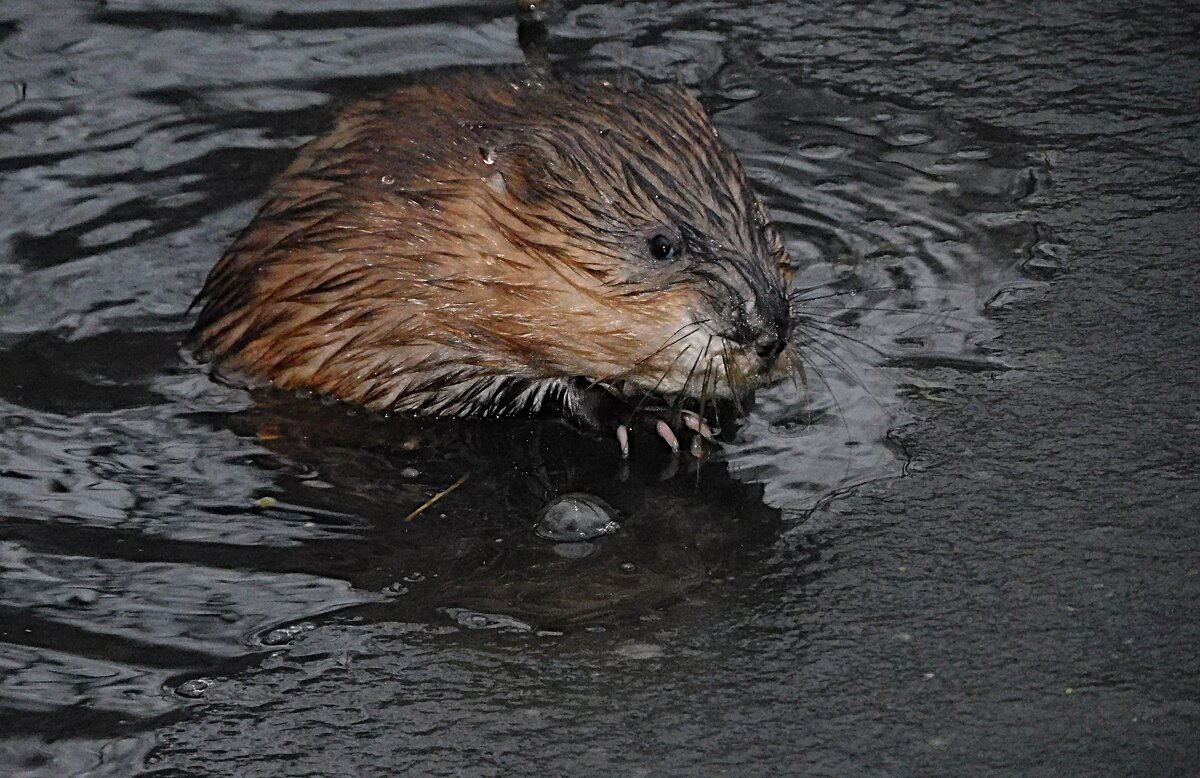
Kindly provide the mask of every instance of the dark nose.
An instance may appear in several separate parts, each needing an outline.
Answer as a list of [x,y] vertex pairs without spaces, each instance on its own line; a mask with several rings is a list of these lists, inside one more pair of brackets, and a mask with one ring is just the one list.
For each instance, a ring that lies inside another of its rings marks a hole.
[[756,353],[766,366],[772,364],[786,348],[791,334],[792,324],[785,299],[775,301],[770,297],[760,298],[750,301],[740,301],[728,317],[734,321],[734,326],[729,335],[733,340],[753,347]]
[[773,363],[786,348],[791,332],[791,319],[785,314],[781,315],[777,314],[770,319],[768,324],[763,328],[754,340],[754,347],[757,354],[764,363],[769,364]]

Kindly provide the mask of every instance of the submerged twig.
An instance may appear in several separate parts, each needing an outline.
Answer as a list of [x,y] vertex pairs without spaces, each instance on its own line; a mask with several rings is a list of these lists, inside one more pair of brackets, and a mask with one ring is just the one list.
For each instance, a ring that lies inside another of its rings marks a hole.
[[427,501],[409,514],[404,519],[405,522],[410,522],[427,509],[463,484],[469,477],[471,473],[466,473],[452,485],[430,497]]

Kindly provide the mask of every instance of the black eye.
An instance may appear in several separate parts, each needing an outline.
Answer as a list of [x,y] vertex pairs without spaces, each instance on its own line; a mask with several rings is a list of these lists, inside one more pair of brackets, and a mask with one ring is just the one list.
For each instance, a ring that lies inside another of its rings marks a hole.
[[670,261],[678,258],[681,253],[681,248],[677,241],[662,233],[658,233],[648,240],[648,246],[651,256],[655,259],[661,261]]

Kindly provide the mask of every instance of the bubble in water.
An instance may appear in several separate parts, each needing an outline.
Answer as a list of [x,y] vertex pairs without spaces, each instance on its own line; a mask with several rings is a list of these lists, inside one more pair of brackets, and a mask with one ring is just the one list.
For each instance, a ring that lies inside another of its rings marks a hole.
[[444,607],[437,609],[460,626],[472,630],[495,630],[525,632],[534,631],[532,626],[515,618],[501,614],[480,612],[464,608]]
[[581,542],[556,543],[553,547],[553,552],[562,559],[580,559],[588,557],[596,551],[596,546],[592,543],[584,541]]
[[424,581],[426,576],[420,572],[414,571],[404,576],[402,581],[409,583],[414,583]]
[[410,591],[408,587],[398,582],[394,582],[382,588],[382,593],[386,596],[398,597],[406,594]]
[[273,646],[285,645],[291,643],[295,637],[304,632],[312,629],[314,625],[310,623],[300,623],[270,630],[261,637],[261,641],[264,645]]
[[618,531],[619,525],[614,518],[615,511],[600,499],[587,494],[569,494],[556,499],[544,508],[534,528],[535,533],[542,538],[562,543],[591,540]]
[[197,678],[185,682],[177,687],[175,691],[180,696],[193,699],[197,699],[203,697],[209,688],[210,688],[216,683],[212,679],[206,678]]

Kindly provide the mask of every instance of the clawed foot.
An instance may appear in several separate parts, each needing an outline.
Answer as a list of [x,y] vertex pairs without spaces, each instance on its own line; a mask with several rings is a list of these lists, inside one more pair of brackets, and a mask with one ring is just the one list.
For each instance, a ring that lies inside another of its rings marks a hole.
[[672,408],[657,401],[653,403],[623,400],[601,389],[593,388],[580,393],[575,404],[575,417],[586,429],[606,437],[616,437],[623,459],[629,457],[632,439],[653,434],[663,441],[676,456],[681,451],[681,438],[691,441],[689,449],[694,456],[703,454],[703,441],[715,442],[716,435],[706,420],[695,411]]
[[[715,436],[708,424],[700,415],[692,411],[675,411],[667,410],[664,418],[663,411],[648,413],[644,421],[653,421],[653,431],[664,441],[674,454],[680,453],[680,444],[678,436],[667,418],[672,416],[675,423],[692,432],[698,438],[693,438],[692,454],[697,454],[697,439],[715,442]],[[630,423],[622,423],[617,425],[615,433],[623,458],[628,458],[630,449],[629,438]]]

